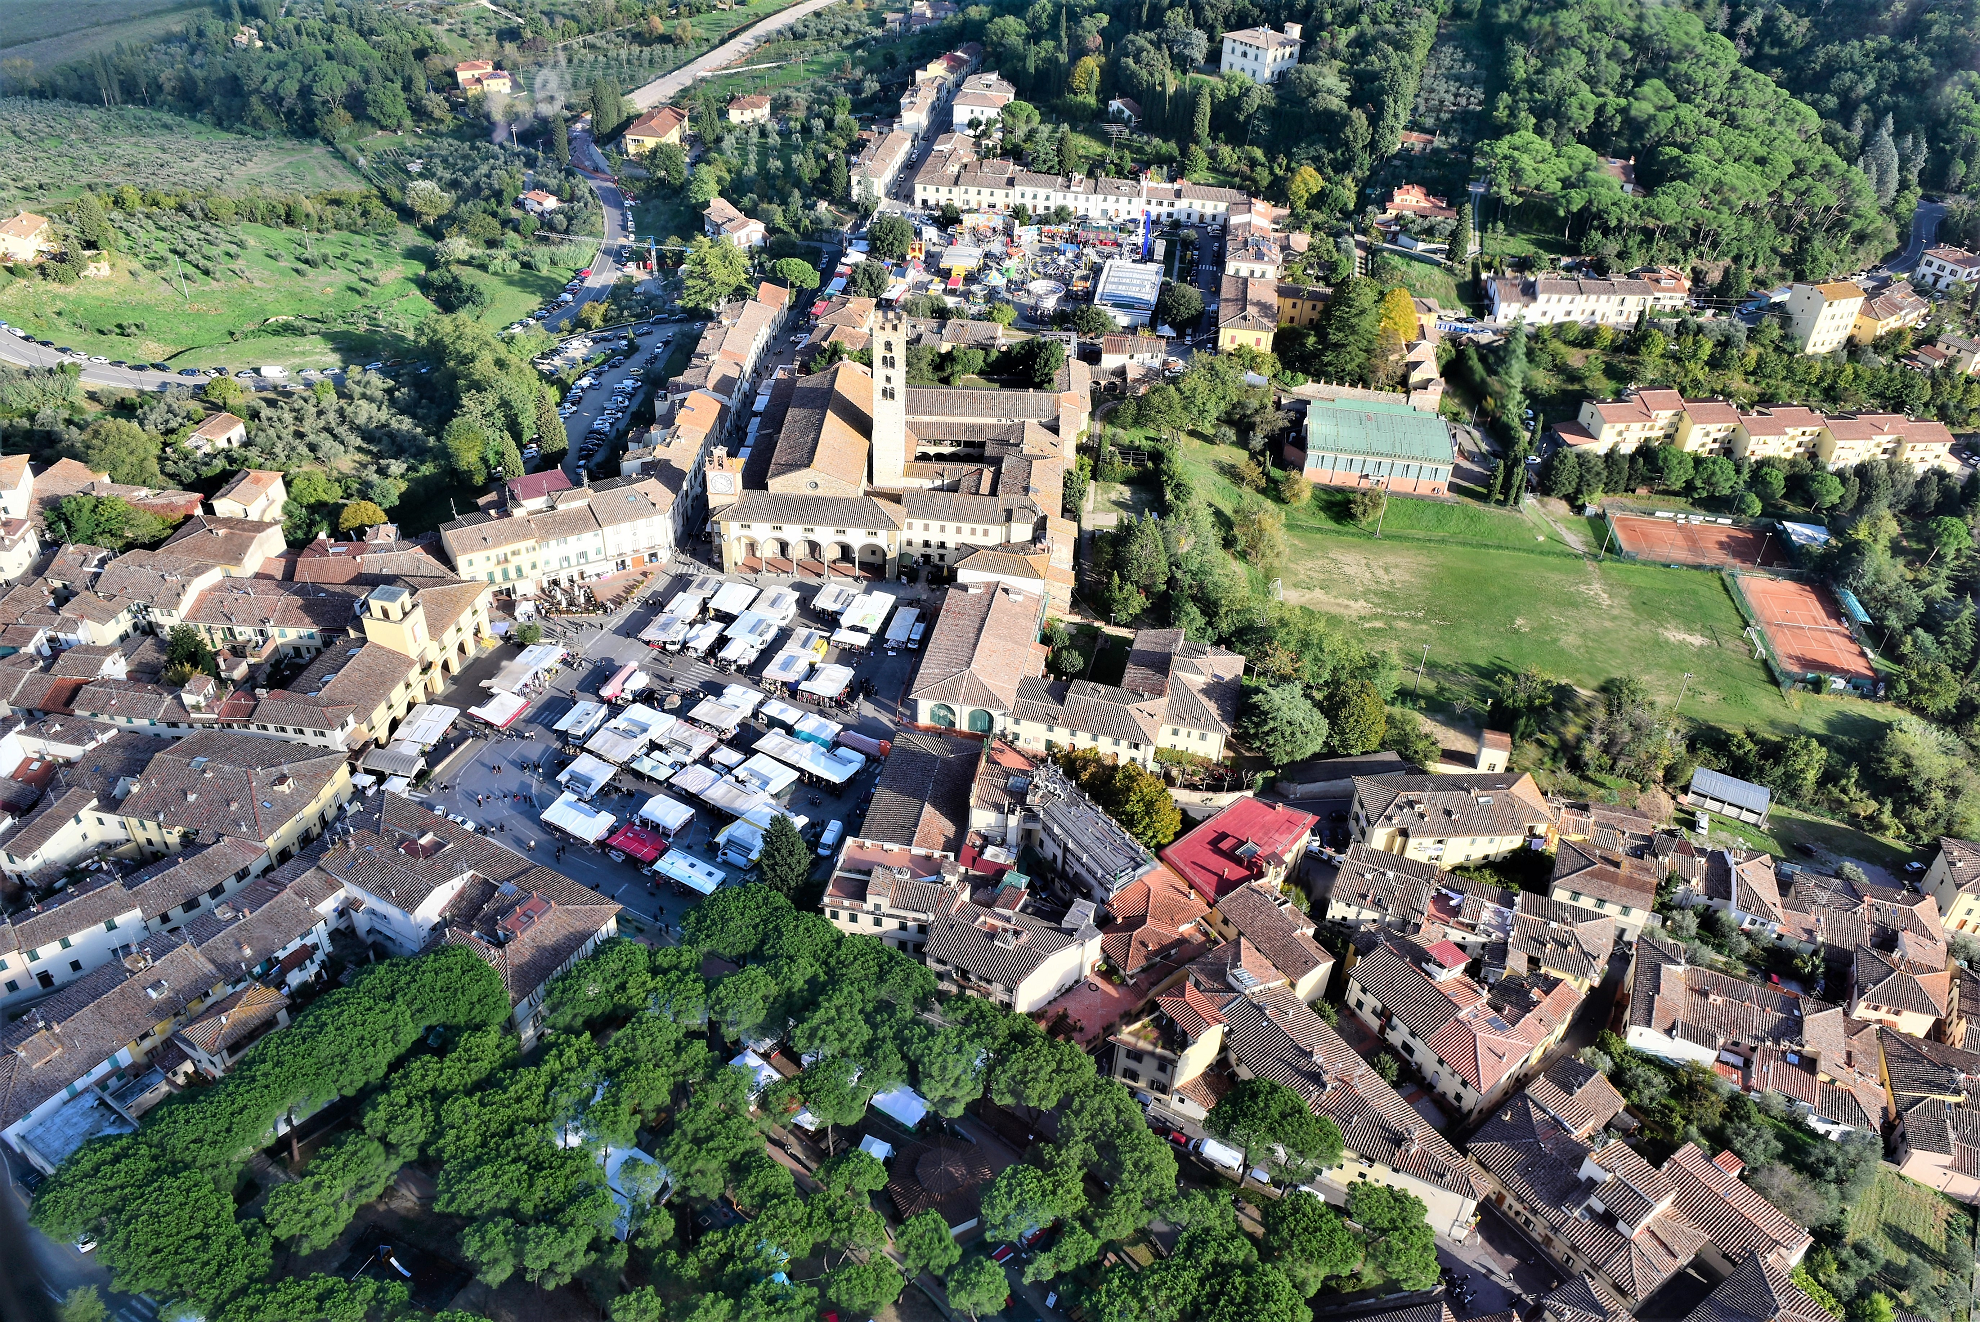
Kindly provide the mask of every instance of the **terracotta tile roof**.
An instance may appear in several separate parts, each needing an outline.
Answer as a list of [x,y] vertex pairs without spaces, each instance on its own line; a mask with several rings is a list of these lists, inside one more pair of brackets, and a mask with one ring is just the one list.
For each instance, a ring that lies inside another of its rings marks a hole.
[[1166,867],[1160,867],[1122,888],[1107,901],[1114,920],[1104,931],[1102,950],[1111,966],[1131,977],[1153,962],[1167,958],[1179,958],[1203,939],[1206,929],[1201,920],[1208,911],[1197,893]]
[[159,752],[145,767],[140,784],[119,807],[124,815],[179,830],[260,842],[269,842],[298,815],[304,812],[347,766],[342,752],[313,752],[300,745],[243,734],[213,731],[196,733]]
[[187,1046],[216,1057],[239,1047],[274,1025],[287,1007],[288,999],[282,992],[257,984],[250,984],[212,1003],[175,1034]]
[[861,833],[862,838],[917,847],[954,855],[959,849],[969,821],[969,808],[983,743],[959,735],[901,730],[895,735],[890,756],[885,760]]
[[1525,1093],[1577,1138],[1582,1139],[1603,1127],[1625,1108],[1625,1100],[1602,1073],[1572,1057],[1562,1057],[1526,1087]]
[[1023,682],[1043,675],[1048,650],[1036,638],[1041,604],[1038,596],[993,583],[981,591],[949,590],[925,642],[922,660],[907,698],[913,702],[942,702],[957,708],[955,720],[962,725],[969,707],[1004,713],[1017,709]]
[[129,958],[101,966],[67,984],[0,1032],[0,1130],[9,1127],[110,1057],[151,1030],[180,1016],[191,1002],[210,993],[221,980],[217,972],[185,939],[169,933],[144,939]]
[[1662,1167],[1673,1188],[1674,1206],[1709,1236],[1722,1253],[1736,1260],[1747,1252],[1757,1252],[1772,1265],[1786,1267],[1798,1261],[1812,1240],[1811,1235],[1728,1171],[1707,1158],[1694,1144],[1684,1143]]
[[1335,958],[1312,939],[1313,925],[1262,885],[1240,887],[1222,896],[1217,903],[1218,913],[1290,980],[1296,983],[1316,969],[1333,965]]
[[1393,827],[1405,835],[1442,838],[1523,837],[1531,827],[1552,827],[1555,815],[1528,774],[1521,773],[1400,776],[1354,779],[1356,809],[1370,826]]

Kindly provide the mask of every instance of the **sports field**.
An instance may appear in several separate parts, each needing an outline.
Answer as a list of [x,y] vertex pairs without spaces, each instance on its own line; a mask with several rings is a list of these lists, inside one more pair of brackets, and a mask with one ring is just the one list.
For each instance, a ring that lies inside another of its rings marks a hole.
[[1763,567],[1788,563],[1783,537],[1768,530],[1738,527],[1692,519],[1650,517],[1617,513],[1611,517],[1616,544],[1623,552],[1640,560],[1663,564]]
[[1783,669],[1795,679],[1820,674],[1870,681],[1875,673],[1864,651],[1849,630],[1846,621],[1826,589],[1783,579],[1741,575],[1737,583]]
[[[1479,710],[1503,674],[1534,667],[1588,692],[1617,675],[1640,676],[1658,700],[1670,703],[1683,691],[1682,714],[1693,719],[1774,733],[1801,732],[1875,739],[1889,721],[1887,710],[1857,699],[1797,694],[1785,699],[1743,633],[1745,624],[1720,575],[1650,563],[1593,560],[1564,545],[1558,532],[1526,513],[1475,505],[1392,498],[1380,537],[1335,517],[1333,498],[1318,491],[1307,507],[1287,511],[1287,555],[1279,571],[1286,600],[1313,607],[1359,633],[1371,646],[1387,645],[1412,672],[1428,643],[1425,692],[1441,707],[1461,697]],[[1241,494],[1225,474],[1240,451],[1189,440],[1183,448],[1205,498],[1228,511]]]

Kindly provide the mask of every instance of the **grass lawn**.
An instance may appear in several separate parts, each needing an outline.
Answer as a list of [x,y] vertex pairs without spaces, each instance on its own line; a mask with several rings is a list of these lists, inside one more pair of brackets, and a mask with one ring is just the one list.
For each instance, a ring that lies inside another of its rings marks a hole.
[[195,0],[10,0],[4,9],[6,24],[0,27],[0,58],[30,60],[36,69],[47,69],[124,44],[141,45],[165,37],[193,19],[210,15],[210,7]]
[[[208,279],[189,268],[152,270],[128,256],[117,256],[111,277],[68,286],[37,280],[17,280],[0,289],[0,317],[40,337],[119,360],[165,361],[178,365],[329,367],[399,355],[408,347],[408,333],[433,310],[412,280],[423,268],[420,243],[411,229],[386,238],[346,233],[308,236],[307,250],[330,261],[316,268],[297,263],[306,238],[298,231],[244,224],[223,231],[239,244],[239,255],[219,279]],[[556,293],[580,265],[497,276],[470,269],[469,276],[489,289],[492,300],[480,319],[493,326],[506,326]],[[124,335],[116,327],[135,323],[144,327]]]
[[1878,1275],[1895,1296],[1894,1266],[1914,1255],[1922,1255],[1935,1269],[1944,1270],[1949,1262],[1946,1253],[1948,1233],[1960,1237],[1971,1236],[1969,1213],[1958,1204],[1922,1184],[1906,1178],[1887,1165],[1880,1165],[1875,1183],[1849,1211],[1846,1229],[1850,1240],[1874,1239],[1885,1252],[1889,1262]]
[[[1831,866],[1846,859],[1885,869],[1901,884],[1903,864],[1915,856],[1910,850],[1836,822],[1814,816],[1782,805],[1774,806],[1765,828],[1716,815],[1712,820],[1711,844],[1737,842],[1795,862],[1808,862]],[[1817,852],[1812,856],[1796,846],[1804,846]],[[1920,860],[1930,861],[1929,851]]]
[[1451,269],[1390,254],[1383,255],[1398,257],[1404,283],[1413,296],[1435,300],[1443,308],[1455,310],[1469,307],[1475,309],[1482,306],[1477,298],[1466,300],[1460,293]]
[[[1673,701],[1684,688],[1683,716],[1717,725],[1873,739],[1887,722],[1886,710],[1858,700],[1801,694],[1785,699],[1744,640],[1742,621],[1717,574],[1616,561],[1597,563],[1572,551],[1553,530],[1523,514],[1474,505],[1393,498],[1379,538],[1344,522],[1340,495],[1319,491],[1307,508],[1287,512],[1287,556],[1281,575],[1286,600],[1313,607],[1413,661],[1430,644],[1426,678],[1434,678],[1442,702],[1464,697],[1477,707],[1502,674],[1531,666],[1589,692],[1616,675],[1641,675],[1659,701]],[[1206,499],[1227,510],[1239,493],[1222,471],[1243,452],[1190,440],[1183,449]]]

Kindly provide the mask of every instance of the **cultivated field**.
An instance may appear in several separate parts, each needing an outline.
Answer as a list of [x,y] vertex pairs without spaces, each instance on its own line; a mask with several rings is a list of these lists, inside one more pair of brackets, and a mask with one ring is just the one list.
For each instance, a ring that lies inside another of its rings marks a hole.
[[207,8],[196,0],[11,0],[1,9],[7,22],[0,24],[0,59],[28,61],[34,69],[46,69],[81,58],[99,49],[157,39],[179,28],[195,11]]
[[[1368,643],[1388,646],[1412,666],[1430,644],[1426,675],[1443,701],[1462,695],[1480,709],[1501,675],[1533,666],[1588,692],[1614,676],[1639,675],[1659,701],[1674,701],[1684,689],[1683,715],[1703,721],[1758,730],[1874,737],[1887,721],[1881,710],[1863,701],[1802,695],[1785,700],[1743,635],[1744,623],[1718,574],[1585,558],[1564,543],[1558,532],[1523,513],[1465,504],[1395,498],[1389,502],[1380,540],[1344,521],[1338,496],[1318,490],[1307,508],[1287,512],[1287,556],[1281,571],[1285,600],[1308,605],[1362,632]],[[1239,495],[1224,473],[1241,451],[1190,441],[1184,447],[1205,496],[1227,510]]]
[[[1972,1227],[1965,1210],[1926,1186],[1899,1175],[1890,1165],[1880,1165],[1877,1180],[1859,1203],[1850,1209],[1846,1229],[1850,1240],[1875,1239],[1888,1257],[1887,1266],[1879,1273],[1879,1282],[1897,1296],[1896,1267],[1908,1258],[1919,1254],[1937,1271],[1944,1271],[1953,1258],[1946,1256],[1947,1236],[1970,1237]],[[1970,1264],[1970,1252],[1963,1257]]]
[[257,139],[223,132],[174,115],[132,107],[107,108],[21,98],[0,98],[0,208],[10,213],[19,206],[57,201],[75,195],[85,184],[134,185],[143,188],[223,188],[234,193],[255,185],[269,191],[305,191],[362,186],[362,180],[332,150],[320,143]]

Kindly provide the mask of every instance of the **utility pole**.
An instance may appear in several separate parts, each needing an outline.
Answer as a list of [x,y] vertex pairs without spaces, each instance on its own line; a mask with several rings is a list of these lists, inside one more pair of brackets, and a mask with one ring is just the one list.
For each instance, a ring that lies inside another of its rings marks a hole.
[[1608,523],[1605,533],[1605,539],[1602,549],[1598,558],[1605,559],[1607,547],[1612,539],[1614,530],[1612,521],[1604,521]]
[[1381,534],[1381,527],[1386,514],[1386,508],[1388,496],[1386,487],[1378,487],[1383,496],[1382,504],[1378,512],[1378,524],[1373,536],[1379,540]]
[[1682,702],[1690,679],[1694,677],[1694,672],[1684,672],[1679,696],[1673,707],[1673,713],[1676,713]]
[[1413,689],[1413,697],[1420,695],[1420,686],[1424,668],[1427,663],[1427,654],[1430,645],[1426,642],[1423,646],[1423,653],[1420,659],[1416,683]]
[[182,266],[177,255],[174,256],[175,269],[182,294],[182,298],[189,303],[189,295],[186,291],[183,276]]

